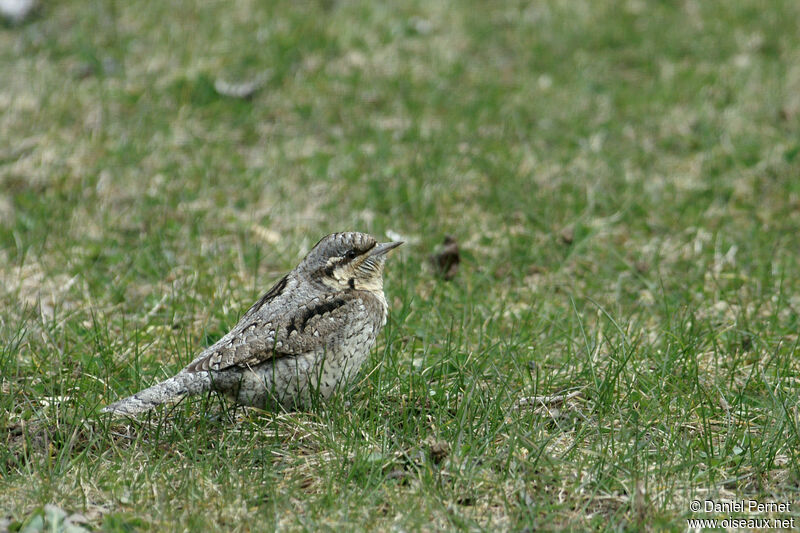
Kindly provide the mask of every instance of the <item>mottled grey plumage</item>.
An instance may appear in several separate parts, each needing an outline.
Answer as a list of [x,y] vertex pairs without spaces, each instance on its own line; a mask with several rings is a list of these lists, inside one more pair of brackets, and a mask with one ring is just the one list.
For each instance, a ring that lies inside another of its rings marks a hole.
[[349,232],[329,235],[320,240],[296,268],[280,280],[256,303],[251,307],[229,333],[201,353],[177,375],[136,394],[105,407],[102,411],[125,415],[135,415],[163,403],[177,401],[185,396],[213,390],[230,396],[239,404],[270,408],[278,406],[289,408],[308,403],[314,393],[326,399],[340,386],[353,378],[368,354],[386,320],[388,308],[383,292],[382,274],[386,253],[402,243],[392,242],[379,244],[371,235]]

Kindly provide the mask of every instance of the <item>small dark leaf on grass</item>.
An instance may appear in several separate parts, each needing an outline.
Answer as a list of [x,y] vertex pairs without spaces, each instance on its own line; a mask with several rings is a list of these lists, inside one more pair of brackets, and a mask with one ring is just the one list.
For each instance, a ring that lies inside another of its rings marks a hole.
[[386,516],[391,510],[391,506],[387,503],[384,502],[378,506],[377,511],[381,516]]
[[472,496],[467,495],[469,496],[462,496],[457,499],[457,503],[460,505],[465,506],[473,506],[475,503],[475,498]]
[[753,345],[752,338],[748,335],[744,335],[741,340],[741,347],[743,351],[749,351],[751,350]]
[[531,264],[528,268],[527,271],[528,275],[538,275],[542,274],[546,272],[546,268],[540,265],[535,264]]
[[439,275],[443,276],[445,280],[452,280],[457,273],[460,261],[460,256],[458,244],[455,237],[449,235],[445,237],[443,245],[433,254],[431,255],[429,259]]
[[574,227],[570,225],[562,229],[559,235],[562,242],[568,245],[573,243],[574,239]]
[[497,279],[505,279],[511,272],[511,266],[507,261],[496,266],[494,270],[494,277]]
[[450,446],[448,442],[441,440],[429,442],[429,447],[430,455],[434,463],[437,464],[441,463],[449,454],[450,450]]

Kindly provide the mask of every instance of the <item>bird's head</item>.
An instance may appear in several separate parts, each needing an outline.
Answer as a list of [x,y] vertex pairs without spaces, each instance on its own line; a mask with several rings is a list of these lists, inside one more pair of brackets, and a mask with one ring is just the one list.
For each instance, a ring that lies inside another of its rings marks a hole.
[[395,242],[378,243],[376,239],[370,235],[357,232],[343,232],[329,235],[321,239],[308,254],[303,261],[304,270],[313,279],[334,290],[356,289],[382,293],[383,289],[382,273],[387,252],[403,243]]

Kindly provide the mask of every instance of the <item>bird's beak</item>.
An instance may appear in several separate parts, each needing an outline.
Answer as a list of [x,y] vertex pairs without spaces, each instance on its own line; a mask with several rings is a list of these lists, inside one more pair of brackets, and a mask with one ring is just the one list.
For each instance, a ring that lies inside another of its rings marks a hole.
[[404,243],[401,241],[397,241],[395,242],[379,243],[369,251],[369,257],[375,257],[384,255],[391,250],[399,246]]

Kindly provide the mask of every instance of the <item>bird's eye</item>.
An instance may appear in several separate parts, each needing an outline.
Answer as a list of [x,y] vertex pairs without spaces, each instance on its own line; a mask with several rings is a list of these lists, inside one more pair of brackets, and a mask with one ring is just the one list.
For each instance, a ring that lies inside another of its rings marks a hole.
[[346,251],[345,257],[349,260],[350,260],[354,259],[357,255],[357,252],[353,249]]

